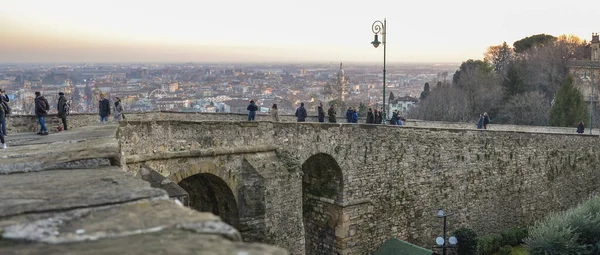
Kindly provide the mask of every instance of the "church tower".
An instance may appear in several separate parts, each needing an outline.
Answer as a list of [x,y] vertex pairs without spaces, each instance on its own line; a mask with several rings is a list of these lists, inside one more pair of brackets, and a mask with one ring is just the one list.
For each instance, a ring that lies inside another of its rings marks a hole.
[[345,74],[343,68],[342,63],[340,63],[340,68],[337,75],[337,87],[341,88],[341,101],[345,101],[345,87],[346,83],[345,78]]
[[600,61],[600,43],[599,34],[597,33],[592,33],[591,50],[592,50],[591,55],[591,60],[594,61]]

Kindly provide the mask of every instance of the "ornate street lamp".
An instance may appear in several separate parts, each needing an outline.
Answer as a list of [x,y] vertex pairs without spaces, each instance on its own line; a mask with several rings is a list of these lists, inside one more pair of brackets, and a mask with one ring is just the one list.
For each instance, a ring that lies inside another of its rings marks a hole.
[[[383,44],[384,51],[383,66],[383,103],[382,124],[386,126],[386,106],[385,99],[386,91],[385,93],[386,83],[386,28],[386,20],[385,17],[383,22],[378,20],[374,22],[372,26],[372,30],[374,34],[374,40],[370,43],[376,48],[381,44]],[[378,39],[379,34],[383,35],[381,43]]]
[[447,249],[450,248],[455,248],[454,246],[458,243],[457,238],[453,236],[451,236],[447,239],[446,237],[447,223],[446,217],[449,216],[453,215],[453,213],[445,213],[443,209],[439,209],[437,215],[438,218],[443,218],[443,236],[441,237],[437,237],[435,241],[437,245],[436,248],[441,248],[443,253],[441,254],[446,255],[447,253]]

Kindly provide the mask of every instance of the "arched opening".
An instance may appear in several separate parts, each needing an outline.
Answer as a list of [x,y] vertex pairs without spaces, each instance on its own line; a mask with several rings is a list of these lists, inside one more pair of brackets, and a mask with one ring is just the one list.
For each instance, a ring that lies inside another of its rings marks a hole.
[[222,220],[227,223],[236,228],[239,228],[239,216],[237,204],[233,192],[222,179],[212,174],[206,173],[201,173],[187,177],[177,184],[189,193],[189,206],[197,211],[206,212],[210,212],[221,217]]
[[342,201],[343,189],[343,178],[341,169],[334,158],[326,154],[317,154],[312,156],[304,162],[302,166],[303,176],[302,184],[303,196],[303,220],[305,231],[305,254],[337,254],[338,250],[335,230],[342,212],[342,208],[336,204]]

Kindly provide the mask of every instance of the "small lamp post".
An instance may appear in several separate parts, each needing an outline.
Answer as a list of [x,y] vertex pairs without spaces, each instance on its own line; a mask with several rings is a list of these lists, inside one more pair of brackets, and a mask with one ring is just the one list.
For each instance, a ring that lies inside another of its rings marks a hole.
[[[383,103],[382,124],[386,126],[386,106],[385,99],[386,91],[385,93],[386,85],[386,19],[382,22],[379,20],[375,21],[372,26],[372,30],[374,34],[374,40],[370,43],[376,48],[381,44],[383,44],[384,51],[383,66]],[[381,43],[378,39],[379,34],[383,35]]]
[[435,240],[437,245],[436,248],[441,248],[442,250],[442,254],[445,255],[447,254],[447,249],[450,248],[454,248],[458,241],[456,237],[452,236],[448,238],[446,238],[447,226],[447,217],[453,215],[453,213],[447,213],[443,211],[445,210],[439,209],[437,215],[438,218],[443,218],[443,236],[441,237],[437,237]]
[[[594,100],[594,70],[592,66],[591,75],[591,83],[590,106],[590,123],[589,134],[592,135],[593,123],[594,105],[595,101]],[[587,79],[588,79],[587,74],[587,72],[584,73],[584,78]]]

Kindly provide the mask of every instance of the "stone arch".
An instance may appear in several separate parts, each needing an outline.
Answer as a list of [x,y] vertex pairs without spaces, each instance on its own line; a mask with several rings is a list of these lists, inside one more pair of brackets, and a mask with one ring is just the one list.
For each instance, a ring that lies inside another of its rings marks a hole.
[[340,221],[343,210],[342,206],[343,196],[343,176],[342,171],[336,160],[330,154],[319,153],[309,157],[302,165],[302,191],[303,221],[305,232],[305,250],[306,254],[337,254],[342,247],[337,247],[337,243],[336,230]]
[[206,161],[201,162],[193,163],[186,168],[176,172],[171,173],[167,178],[171,180],[176,183],[179,183],[183,180],[191,176],[199,174],[211,174],[218,177],[223,180],[233,193],[236,201],[239,201],[237,192],[238,188],[238,177],[230,172],[218,167],[212,162]]
[[210,212],[220,217],[223,221],[236,228],[239,228],[240,223],[238,207],[233,192],[224,180],[217,176],[209,173],[199,173],[185,178],[177,184],[189,193],[189,207],[202,212]]
[[237,178],[231,172],[218,167],[214,163],[205,161],[190,164],[187,168],[173,173],[167,177],[189,193],[189,207],[196,210],[204,212],[210,212],[221,217],[222,220],[236,228],[240,228],[240,217],[238,205],[238,191]]

